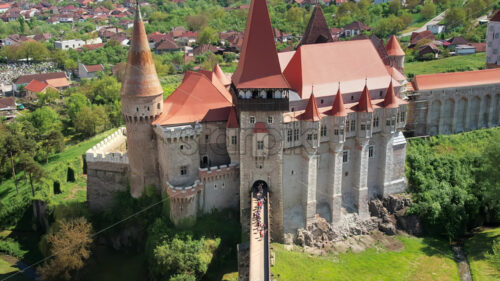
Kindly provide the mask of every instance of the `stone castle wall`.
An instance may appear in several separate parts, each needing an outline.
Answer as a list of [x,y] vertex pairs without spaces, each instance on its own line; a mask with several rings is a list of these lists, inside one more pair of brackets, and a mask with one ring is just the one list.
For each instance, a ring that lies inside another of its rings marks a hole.
[[89,207],[92,211],[101,211],[111,206],[113,202],[113,198],[116,192],[126,191],[126,184],[128,180],[128,160],[127,153],[114,152],[110,152],[121,145],[126,141],[124,128],[117,129],[117,131],[100,142],[86,152],[87,172],[87,200]]

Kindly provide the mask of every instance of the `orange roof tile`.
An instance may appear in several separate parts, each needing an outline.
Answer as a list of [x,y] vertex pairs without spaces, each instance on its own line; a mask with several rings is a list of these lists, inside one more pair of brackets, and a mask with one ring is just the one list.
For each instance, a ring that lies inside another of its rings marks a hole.
[[164,101],[164,111],[156,121],[152,124],[165,125],[182,124],[195,122],[226,121],[232,104],[204,74],[195,72],[187,71],[183,81],[179,87]]
[[485,70],[480,70],[461,72],[441,73],[421,75],[417,75],[413,81],[414,90],[429,90],[447,88],[464,87],[500,83],[500,69],[487,69]]
[[232,77],[234,85],[238,88],[289,88],[289,84],[283,76],[281,71],[276,49],[273,33],[267,7],[265,0],[252,0],[246,26],[243,45],[238,66]]
[[60,78],[48,79],[44,81],[50,86],[56,88],[68,87],[70,85],[68,80],[64,77],[65,78]]
[[395,35],[392,35],[386,45],[386,47],[387,53],[391,56],[404,56],[405,54],[400,45]]
[[347,116],[347,113],[344,104],[342,96],[340,89],[340,85],[334,101],[334,102],[332,106],[331,114],[336,117]]
[[87,72],[95,72],[104,71],[104,69],[102,65],[103,64],[99,64],[95,65],[85,65],[85,67],[87,70]]
[[358,106],[356,111],[361,112],[373,112],[373,107],[369,92],[366,83],[360,98]]
[[231,107],[231,108],[226,125],[226,128],[239,128],[239,124],[238,121],[235,107]]
[[154,63],[150,49],[143,22],[140,13],[140,9],[138,5],[137,7],[132,36],[125,73],[124,80],[121,90],[121,95],[124,96],[137,97],[161,95],[163,90],[158,79]]
[[372,89],[385,89],[391,78],[390,74],[371,41],[366,39],[365,40],[330,42],[332,43],[303,45],[299,47],[286,67],[283,73],[293,89],[298,92],[302,99],[308,98],[310,93],[309,90],[314,83],[316,96],[330,96],[337,92],[338,82],[342,83],[344,94],[358,92],[362,91],[365,78],[367,78]]
[[26,85],[25,89],[32,92],[39,93],[46,89],[45,88],[49,86],[47,83],[40,81],[36,80],[32,80],[29,84]]
[[230,93],[215,74],[216,73],[206,70],[199,70],[199,73],[201,73],[206,76],[219,91],[220,92],[224,95],[229,102],[232,102],[232,96]]
[[315,93],[311,93],[309,100],[304,113],[300,116],[300,119],[306,121],[317,121],[321,120],[321,117],[318,111],[316,100],[314,94]]

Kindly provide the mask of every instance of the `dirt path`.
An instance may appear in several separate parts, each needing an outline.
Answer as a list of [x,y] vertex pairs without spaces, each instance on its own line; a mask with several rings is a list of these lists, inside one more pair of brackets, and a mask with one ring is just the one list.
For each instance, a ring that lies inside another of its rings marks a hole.
[[460,279],[462,281],[473,281],[470,270],[470,267],[468,261],[467,261],[465,253],[462,246],[456,245],[452,245],[451,248],[456,262],[458,267]]

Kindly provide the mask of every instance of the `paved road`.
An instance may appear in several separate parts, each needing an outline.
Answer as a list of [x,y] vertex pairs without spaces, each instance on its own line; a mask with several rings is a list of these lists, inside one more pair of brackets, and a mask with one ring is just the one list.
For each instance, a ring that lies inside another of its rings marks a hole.
[[443,21],[446,11],[446,10],[440,14],[435,17],[426,23],[421,27],[417,29],[410,32],[404,33],[398,36],[400,37],[409,36],[414,32],[421,32],[427,30],[427,26],[430,25],[438,24],[442,19]]
[[[250,258],[249,279],[253,281],[266,281],[270,280],[269,263],[269,243],[268,232],[265,232],[264,237],[260,237],[260,234],[257,227],[257,219],[253,215],[257,209],[257,200],[254,194],[252,194],[251,205],[252,215],[251,213],[250,228]],[[263,209],[260,216],[262,217],[266,226],[268,225],[267,208],[267,204],[264,204]]]

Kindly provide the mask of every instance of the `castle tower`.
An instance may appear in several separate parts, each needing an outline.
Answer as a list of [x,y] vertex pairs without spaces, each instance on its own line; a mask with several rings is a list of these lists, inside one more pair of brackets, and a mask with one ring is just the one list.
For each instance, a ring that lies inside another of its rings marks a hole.
[[331,35],[330,28],[329,30],[328,25],[322,12],[321,6],[318,3],[314,8],[305,32],[299,45],[310,44],[324,43],[328,42],[332,42],[334,41]]
[[318,170],[319,155],[318,150],[320,143],[320,127],[321,117],[318,111],[316,100],[314,93],[311,93],[305,112],[298,117],[301,121],[302,134],[305,135],[305,142],[303,142],[302,156],[304,160],[304,176],[303,180],[304,186],[302,198],[303,209],[305,216],[305,224],[307,225],[313,222],[315,217],[316,211],[317,172]]
[[403,73],[404,69],[404,60],[405,54],[400,45],[395,35],[392,35],[386,45],[386,49],[390,59],[392,65],[401,72]]
[[500,68],[500,51],[499,53],[500,45],[500,36],[495,36],[500,33],[500,10],[497,10],[489,20],[486,35],[486,68]]
[[367,84],[366,83],[364,88],[357,107],[356,138],[356,143],[354,151],[355,170],[354,177],[354,188],[356,199],[356,204],[358,209],[358,213],[361,218],[365,218],[369,217],[368,204],[368,146],[371,135],[371,127],[373,111],[374,111]]
[[138,2],[134,25],[125,73],[125,78],[121,89],[122,111],[123,117],[126,125],[127,135],[127,146],[129,163],[130,183],[130,191],[132,196],[136,198],[141,196],[144,190],[144,187],[150,185],[159,186],[155,139],[152,126],[152,122],[159,117],[163,110],[163,102],[162,97],[163,91],[158,79],[140,12]]
[[271,238],[276,241],[282,241],[284,237],[283,218],[282,170],[283,150],[281,132],[283,121],[283,113],[289,111],[289,101],[288,96],[289,84],[282,75],[278,58],[271,24],[265,0],[252,0],[247,21],[244,40],[238,66],[232,78],[231,91],[233,95],[233,101],[238,109],[240,130],[239,136],[240,158],[240,215],[243,231],[249,231],[250,209],[250,192],[257,184],[264,183],[269,190],[271,223],[270,224]]
[[347,114],[340,89],[340,82],[339,85],[338,90],[330,113],[332,117],[332,124],[333,130],[330,130],[330,147],[329,151],[330,157],[329,170],[330,168],[329,188],[330,204],[332,223],[334,224],[339,223],[341,219],[342,197],[343,152],[345,139],[345,126]]

